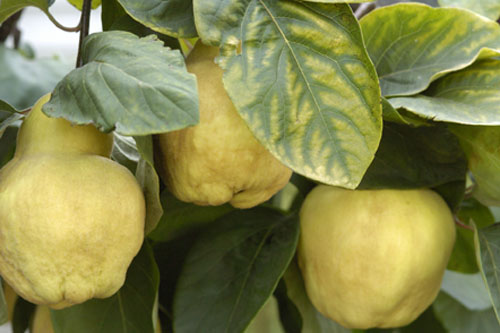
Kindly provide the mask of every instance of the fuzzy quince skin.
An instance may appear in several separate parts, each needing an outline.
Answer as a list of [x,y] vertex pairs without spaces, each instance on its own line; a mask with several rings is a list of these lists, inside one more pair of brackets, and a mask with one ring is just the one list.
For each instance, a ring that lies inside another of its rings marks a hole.
[[19,131],[15,156],[0,172],[0,274],[19,295],[31,302],[61,308],[80,303],[94,297],[102,298],[111,296],[123,285],[127,269],[142,244],[144,232],[145,204],[143,193],[134,176],[124,167],[108,158],[112,147],[112,136],[99,131],[91,125],[74,126],[64,119],[49,118],[41,112],[42,105],[50,99],[49,94],[38,101],[22,125]]
[[198,42],[187,58],[187,69],[197,77],[200,106],[200,122],[196,126],[159,135],[155,138],[157,166],[160,174],[170,190],[178,199],[200,205],[220,205],[227,202],[238,208],[249,208],[264,202],[286,185],[291,175],[292,171],[275,158],[264,146],[259,143],[238,113],[226,92],[222,80],[223,70],[213,61],[219,52],[218,48],[206,46]]
[[436,193],[428,189],[408,190],[349,190],[335,187],[320,185],[308,195],[300,211],[301,233],[298,250],[298,259],[309,298],[318,311],[347,328],[365,329],[377,327],[388,328],[404,326],[416,319],[434,300],[440,288],[443,275],[455,241],[455,229],[453,216],[444,200]]

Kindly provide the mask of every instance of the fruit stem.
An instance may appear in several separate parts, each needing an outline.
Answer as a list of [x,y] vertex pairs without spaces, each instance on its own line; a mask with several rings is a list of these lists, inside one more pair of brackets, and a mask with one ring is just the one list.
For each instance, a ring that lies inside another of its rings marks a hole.
[[88,36],[89,32],[90,15],[91,7],[92,0],[85,0],[83,1],[81,17],[79,27],[80,25],[80,36],[78,52],[77,60],[76,65],[77,68],[83,66],[82,48],[84,39]]
[[52,14],[48,11],[45,12],[50,21],[58,28],[64,31],[69,32],[76,32],[80,31],[80,24],[79,24],[75,27],[67,27],[58,22]]
[[454,216],[454,220],[457,225],[465,229],[472,230],[474,230],[474,228],[464,223],[456,216]]

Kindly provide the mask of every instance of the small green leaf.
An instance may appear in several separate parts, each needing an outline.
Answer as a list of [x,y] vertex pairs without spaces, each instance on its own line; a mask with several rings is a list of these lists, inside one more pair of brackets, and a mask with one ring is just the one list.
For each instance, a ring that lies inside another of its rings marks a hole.
[[[347,1],[343,0],[304,0],[302,1],[309,2],[324,3],[329,4],[344,3]],[[352,3],[357,3],[372,2],[376,0],[374,0],[350,0],[347,2]]]
[[482,311],[472,311],[468,309],[452,297],[442,291],[438,296],[433,305],[434,312],[448,332],[453,333],[470,333],[474,332],[489,333],[495,333],[499,331],[499,327],[495,317],[494,311],[490,308]]
[[[80,10],[82,10],[82,8],[84,0],[66,0],[75,7]],[[101,0],[92,0],[92,9],[95,9],[101,5]]]
[[445,7],[456,7],[468,9],[493,20],[499,19],[500,13],[500,2],[497,0],[438,0],[440,6]]
[[160,40],[164,42],[165,46],[175,49],[181,49],[180,44],[178,39],[163,34],[147,27],[135,20],[125,12],[122,6],[118,2],[118,0],[108,0],[103,3],[101,19],[103,27],[103,31],[116,30],[120,30],[130,32],[140,37],[145,37],[153,34],[157,36]]
[[135,137],[138,151],[141,157],[137,164],[136,177],[143,190],[146,201],[146,218],[145,233],[146,235],[156,228],[159,221],[163,214],[163,209],[160,200],[160,182],[159,177],[154,167],[153,148],[152,136],[145,136],[143,137]]
[[493,59],[479,60],[469,67],[457,72],[452,73],[432,83],[428,90],[419,95],[408,97],[390,98],[390,103],[396,108],[403,108],[416,114],[421,117],[428,118],[434,121],[441,121],[474,125],[500,125],[500,97],[498,93],[500,89],[500,60]]
[[140,1],[132,0],[118,0],[128,14],[141,23],[155,31],[174,37],[183,38],[189,38],[197,36],[193,15],[193,5],[192,0],[144,0]]
[[8,127],[0,138],[0,168],[1,168],[10,161],[13,157],[15,152],[18,127],[12,126],[13,127]]
[[457,139],[444,126],[422,127],[414,128],[394,123],[385,123],[383,136],[374,160],[358,188],[403,188],[434,187],[451,182],[465,180],[467,163]]
[[477,59],[498,55],[500,51],[500,28],[497,23],[465,10],[454,8],[434,8],[421,4],[406,3],[376,9],[362,18],[360,22],[369,54],[376,67],[379,78],[383,96],[403,96],[416,94],[425,90],[431,82],[447,73],[467,67]]
[[8,127],[12,125],[19,120],[24,116],[20,113],[12,106],[8,103],[2,100],[0,100],[0,139],[3,135],[3,134]]
[[161,202],[164,210],[164,214],[160,220],[157,227],[148,237],[156,242],[165,242],[186,234],[218,219],[235,209],[228,204],[217,206],[199,206],[189,203],[183,202],[174,197],[167,189],[161,193]]
[[198,102],[196,81],[195,76],[187,72],[182,54],[177,50],[166,49],[153,35],[141,39],[130,33],[118,31],[109,31],[88,36],[84,42],[83,57],[86,65],[71,72],[58,84],[49,102],[44,105],[43,110],[51,117],[63,117],[77,124],[87,124],[92,122],[103,131],[117,130],[118,134],[140,136],[180,129],[198,123]]
[[277,287],[274,293],[276,299],[278,304],[279,313],[279,317],[282,325],[285,329],[285,333],[301,333],[303,324],[302,322],[302,318],[298,309],[294,302],[289,298],[286,284],[283,278],[282,278]]
[[247,327],[252,319],[270,296],[275,288],[294,254],[298,239],[299,227],[297,216],[285,216],[272,209],[260,207],[254,209],[234,211],[216,222],[213,226],[196,241],[187,258],[177,285],[174,303],[174,331],[178,333],[191,332],[240,332]]
[[136,146],[135,141],[132,137],[122,136],[114,132],[114,144],[111,156],[112,159],[128,168],[132,173],[135,173],[140,156],[137,150]]
[[475,228],[475,245],[477,258],[480,271],[486,284],[490,299],[498,321],[500,322],[499,311],[500,313],[500,223],[496,223],[486,228],[481,229]]
[[173,303],[174,293],[177,286],[183,265],[190,250],[197,239],[203,232],[204,228],[198,228],[193,232],[184,234],[174,239],[167,242],[154,242],[154,251],[160,274],[161,279],[160,284],[159,298],[161,322],[163,332],[173,333]]
[[469,168],[473,176],[475,184],[473,192],[474,197],[479,200],[482,204],[489,206],[500,206],[500,126],[463,126],[455,125],[450,127],[453,133],[459,138],[461,146],[467,156]]
[[153,320],[159,285],[159,274],[151,247],[146,242],[129,267],[125,284],[115,295],[105,299],[93,299],[81,304],[61,310],[50,310],[55,333],[71,332],[76,333],[98,333],[121,332],[137,333],[154,332]]
[[480,311],[490,309],[492,306],[484,282],[480,273],[474,274],[463,274],[447,270],[444,275],[441,290],[445,292],[458,301],[468,309],[472,311]]
[[293,333],[283,329],[280,322],[279,315],[278,305],[274,297],[270,297],[263,306],[254,318],[250,324],[244,332],[245,333]]
[[0,99],[5,101],[18,110],[29,108],[42,96],[51,91],[56,85],[71,69],[70,65],[54,58],[40,58],[31,59],[24,56],[18,51],[6,47],[0,43]]
[[9,308],[8,310],[6,299],[5,300],[4,288],[2,288],[2,280],[0,277],[0,325],[2,325],[8,321],[9,320],[8,316]]
[[[276,157],[296,172],[320,182],[355,189],[372,160],[381,136],[381,119],[380,93],[375,71],[364,47],[358,24],[349,6],[345,4],[323,4],[284,0],[255,0],[224,2],[216,1],[194,0],[194,9],[198,31],[204,42],[222,46],[220,64],[227,70],[224,74],[224,85],[237,109],[256,137]],[[236,55],[232,51],[241,39],[241,54]]]
[[396,110],[386,98],[382,97],[382,107],[383,117],[384,121],[394,122],[395,123],[417,127],[420,126],[429,126],[433,125],[428,120],[418,117],[418,116],[403,109]]
[[[478,268],[475,255],[474,242],[474,231],[467,229],[464,227],[458,227],[457,230],[455,245],[448,264],[448,269],[454,271],[471,274],[478,272]],[[466,225],[471,225],[470,221],[473,221],[479,227],[485,227],[494,223],[495,221],[493,216],[489,208],[483,205],[473,198],[470,198],[463,201],[457,214],[460,221]]]
[[48,13],[48,8],[51,1],[45,0],[2,0],[0,3],[0,23],[4,22],[9,17],[25,7],[30,6],[37,7],[46,13]]
[[24,333],[28,330],[32,316],[36,308],[36,305],[29,302],[25,300],[20,297],[18,297],[15,303],[15,307],[14,308],[12,321],[13,333]]
[[2,100],[0,100],[0,121],[3,121],[12,115],[18,112],[14,107],[7,102]]
[[352,331],[341,327],[340,325],[319,313],[310,301],[306,293],[302,276],[298,267],[295,261],[292,261],[284,275],[285,282],[288,296],[298,309],[302,317],[302,324],[303,322],[302,331],[304,333],[348,333]]

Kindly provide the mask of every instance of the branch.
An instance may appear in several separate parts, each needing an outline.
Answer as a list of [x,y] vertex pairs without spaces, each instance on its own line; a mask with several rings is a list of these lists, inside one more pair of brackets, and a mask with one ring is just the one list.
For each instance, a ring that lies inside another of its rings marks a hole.
[[89,32],[90,16],[91,6],[92,0],[84,0],[82,8],[82,11],[80,23],[81,30],[80,31],[80,35],[78,53],[76,65],[77,68],[83,66],[82,50],[83,44],[83,40],[88,36]]
[[22,10],[20,10],[10,17],[0,25],[0,43],[4,43],[10,35],[14,35],[14,45],[17,49],[19,42],[20,36],[20,32],[17,28],[17,23],[21,16],[22,12]]
[[358,20],[376,8],[376,4],[375,2],[371,2],[369,3],[362,3],[357,9],[354,14],[355,16]]

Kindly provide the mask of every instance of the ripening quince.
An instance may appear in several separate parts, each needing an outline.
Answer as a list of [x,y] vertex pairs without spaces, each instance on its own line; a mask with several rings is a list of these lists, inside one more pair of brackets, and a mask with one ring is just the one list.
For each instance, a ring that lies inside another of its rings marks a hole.
[[307,197],[300,211],[301,233],[298,250],[298,260],[309,298],[318,311],[347,328],[363,329],[400,327],[408,324],[418,317],[434,300],[440,288],[443,275],[455,241],[455,229],[453,216],[444,200],[436,193],[428,189],[408,190],[350,190],[322,185],[315,188]]
[[292,171],[275,158],[264,146],[259,143],[238,113],[226,92],[222,80],[223,72],[214,61],[219,52],[218,48],[206,46],[198,42],[189,55],[186,62],[188,71],[196,75],[198,84],[200,121],[196,126],[159,135],[155,138],[156,150],[156,164],[163,179],[172,193],[180,200],[201,205],[218,205],[228,202],[237,208],[247,208],[255,206],[265,201],[286,185],[291,175]]
[[113,295],[124,283],[126,270],[142,244],[145,219],[145,201],[142,191],[135,178],[126,168],[109,159],[113,136],[99,132],[93,125],[74,126],[66,120],[47,117],[40,109],[51,98],[47,94],[37,102],[19,130],[15,157],[0,170],[0,273],[17,294],[31,302],[61,308],[86,301],[91,298],[103,298]]

